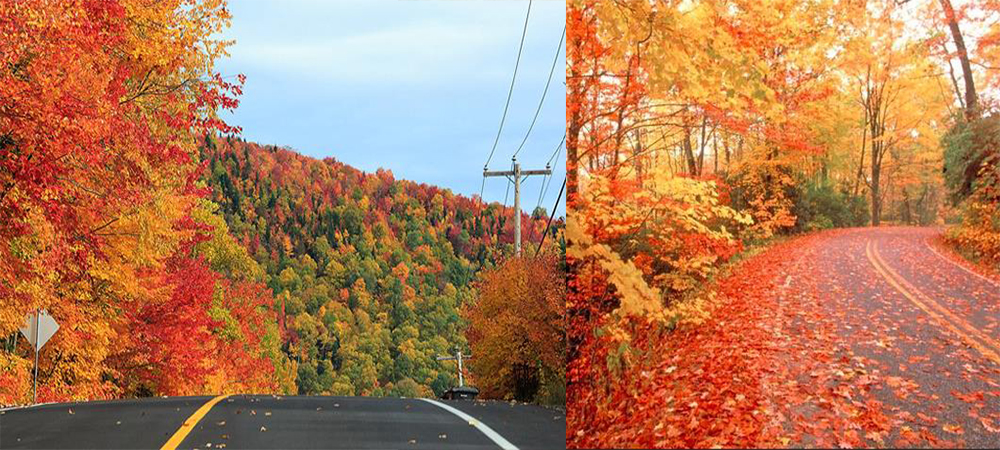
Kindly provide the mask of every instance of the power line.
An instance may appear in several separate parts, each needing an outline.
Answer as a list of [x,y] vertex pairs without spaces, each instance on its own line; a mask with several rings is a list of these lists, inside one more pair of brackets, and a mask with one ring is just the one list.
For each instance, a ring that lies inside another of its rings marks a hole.
[[564,29],[560,36],[560,40],[555,53],[546,84],[535,113],[531,123],[522,141],[513,156],[516,157],[523,147],[529,137],[538,117],[546,96],[548,88],[549,88],[557,61],[562,50],[566,31],[566,28],[564,24]]
[[551,164],[552,160],[555,158],[557,158],[556,153],[560,151],[565,142],[566,135],[565,132],[560,142],[557,146],[556,150],[553,152],[553,156],[547,161],[547,164]]
[[[508,176],[506,178],[508,182],[505,188],[505,194],[501,210],[502,215],[506,210],[508,198],[509,198],[510,188],[514,181]],[[510,168],[511,168],[510,172],[512,173],[514,169],[514,162],[513,159]],[[484,170],[484,180],[486,179],[487,175]]]
[[544,176],[540,184],[540,190],[538,200],[536,203],[535,211],[541,206],[541,202],[544,196],[544,193],[546,189],[547,181],[551,178],[548,176]]
[[502,117],[496,138],[488,158],[484,166],[484,171],[486,171],[494,153],[499,140],[500,135],[501,135],[513,90],[519,65],[519,62],[523,48],[523,44],[525,39],[528,22],[530,15],[532,1],[529,0],[529,2],[523,28],[514,70],[507,97]]
[[[505,210],[509,194],[509,192],[512,181],[508,178],[508,182],[506,186],[505,195],[503,203],[502,211]],[[513,171],[513,162],[511,166],[511,171]],[[485,179],[485,174],[484,177]]]
[[556,212],[559,203],[566,186],[566,179],[565,177],[558,195],[554,206],[542,235],[540,241],[536,250],[535,256],[538,256],[548,231],[551,226],[552,220]]
[[[543,180],[538,201],[536,207],[536,208],[540,206],[550,184],[552,179],[551,175],[543,179]],[[546,167],[551,167],[551,163],[555,160],[555,162],[558,162],[559,155],[561,155],[562,146],[565,141],[565,134],[563,139],[557,147],[552,157],[547,161]]]

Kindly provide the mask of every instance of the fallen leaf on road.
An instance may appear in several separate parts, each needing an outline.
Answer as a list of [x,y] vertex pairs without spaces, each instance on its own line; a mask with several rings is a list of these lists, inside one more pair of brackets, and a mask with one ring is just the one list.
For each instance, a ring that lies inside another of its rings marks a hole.
[[917,412],[917,417],[922,421],[928,426],[935,426],[937,421],[937,418],[930,417],[920,412]]
[[941,428],[945,431],[949,433],[956,434],[963,434],[964,431],[960,425],[945,425]]
[[883,442],[883,438],[882,433],[877,432],[873,431],[870,431],[865,434],[865,438],[876,442],[880,444],[884,443]]
[[981,417],[980,420],[981,423],[986,430],[992,433],[1000,433],[1000,427],[996,427],[992,426],[990,419],[985,417]]
[[959,392],[955,390],[951,390],[951,395],[967,403],[974,404],[980,403],[984,401],[984,396],[983,392],[971,392],[966,394]]

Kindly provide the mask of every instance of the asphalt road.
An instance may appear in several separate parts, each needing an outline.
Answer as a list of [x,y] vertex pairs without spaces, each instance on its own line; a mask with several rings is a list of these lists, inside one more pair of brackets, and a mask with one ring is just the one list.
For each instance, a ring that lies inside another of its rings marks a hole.
[[275,448],[414,449],[494,449],[498,448],[549,449],[565,447],[565,418],[562,411],[530,405],[513,405],[502,402],[483,402],[385,398],[236,395],[227,397],[178,397],[43,405],[0,412],[0,448],[172,448]]
[[781,354],[787,356],[773,376],[776,382],[795,390],[800,401],[786,408],[785,427],[793,437],[792,446],[946,446],[1000,448],[1000,282],[967,271],[955,258],[931,244],[941,231],[933,228],[891,227],[831,231],[802,239],[791,256],[789,268],[781,273],[781,325],[789,337]]

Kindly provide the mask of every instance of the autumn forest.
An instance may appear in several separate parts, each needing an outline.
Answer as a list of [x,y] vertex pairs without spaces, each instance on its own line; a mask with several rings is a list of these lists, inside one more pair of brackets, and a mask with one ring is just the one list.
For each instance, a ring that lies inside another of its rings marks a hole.
[[[433,397],[458,384],[455,362],[435,359],[459,351],[483,355],[470,362],[466,375],[485,397],[562,404],[565,343],[561,311],[564,288],[562,219],[551,221],[544,207],[522,218],[522,237],[531,251],[513,258],[513,208],[456,194],[448,189],[396,179],[388,169],[368,174],[330,158],[318,161],[286,149],[246,142],[221,113],[238,109],[246,76],[221,76],[213,66],[234,43],[217,38],[233,19],[224,1],[5,1],[0,6],[0,296],[0,405],[31,403],[34,351],[18,332],[32,312],[45,309],[61,327],[38,357],[38,402],[234,393]],[[531,284],[519,281],[527,270],[534,274]]]
[[[196,442],[189,434],[210,410],[243,412],[242,402],[292,405],[269,434],[253,413],[199,428],[209,445],[329,444],[299,430],[362,435],[338,444],[372,447],[469,442],[515,448],[562,440],[568,448],[719,448],[996,447],[1000,439],[1000,0],[568,0],[564,2],[485,2],[476,9],[468,2],[404,2],[390,13],[367,2],[294,5],[285,18],[257,3],[235,15],[225,0],[0,0],[0,410],[18,446],[38,444],[41,405],[118,399],[169,412],[174,402],[205,396],[162,424],[166,449]],[[523,209],[521,182],[540,183],[538,208]],[[387,434],[371,437],[364,426],[328,426],[352,414]],[[58,424],[104,417],[60,410]],[[290,41],[279,43],[259,25],[272,22]],[[298,43],[305,22],[325,33]],[[563,139],[551,156],[538,142]],[[470,153],[486,157],[486,167],[466,163]],[[501,48],[512,64],[491,66]],[[454,397],[460,391],[480,396],[474,404]]]
[[993,1],[609,1],[567,1],[568,311],[567,443],[571,447],[830,447],[995,446],[1000,430],[999,358],[1000,285],[997,281],[1000,246],[1000,3]]

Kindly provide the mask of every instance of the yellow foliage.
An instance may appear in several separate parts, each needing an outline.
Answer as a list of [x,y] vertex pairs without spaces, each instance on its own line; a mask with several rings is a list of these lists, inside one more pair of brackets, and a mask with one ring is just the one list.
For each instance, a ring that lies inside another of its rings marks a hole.
[[[703,243],[718,243],[722,246],[737,246],[738,242],[726,224],[739,227],[752,224],[751,216],[736,211],[720,202],[716,182],[673,176],[667,171],[653,171],[641,180],[632,172],[617,173],[614,177],[599,173],[588,176],[583,193],[577,204],[577,213],[571,214],[567,222],[568,257],[595,264],[604,271],[620,302],[615,313],[621,316],[638,316],[658,320],[678,320],[679,316],[703,310],[699,303],[677,304],[683,292],[689,291],[714,273],[720,255],[699,246]],[[703,317],[699,312],[692,317]]]
[[582,230],[575,216],[570,216],[567,221],[567,237],[571,244],[567,249],[567,256],[583,260],[593,258],[603,269],[609,272],[608,281],[617,288],[621,300],[619,311],[624,315],[641,315],[645,313],[658,311],[662,309],[659,290],[654,287],[650,287],[642,277],[642,272],[629,261],[624,261],[606,245],[594,243],[592,239]]

